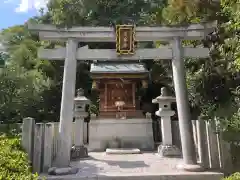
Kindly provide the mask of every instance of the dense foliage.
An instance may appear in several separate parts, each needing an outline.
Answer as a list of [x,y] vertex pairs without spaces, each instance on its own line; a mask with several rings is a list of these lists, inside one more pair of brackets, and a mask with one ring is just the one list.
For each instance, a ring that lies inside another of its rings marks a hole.
[[240,173],[234,173],[234,174],[228,177],[224,178],[224,180],[240,180]]
[[37,175],[32,175],[27,155],[21,148],[21,143],[20,138],[16,137],[8,137],[4,135],[0,135],[0,145],[1,143],[0,152],[0,180],[13,180],[11,179],[18,180],[32,180],[37,179]]

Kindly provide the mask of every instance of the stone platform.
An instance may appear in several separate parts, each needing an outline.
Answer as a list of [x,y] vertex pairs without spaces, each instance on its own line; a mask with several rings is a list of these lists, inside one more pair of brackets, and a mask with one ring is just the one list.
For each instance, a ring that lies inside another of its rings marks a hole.
[[163,158],[158,156],[154,153],[131,154],[117,155],[108,155],[105,153],[95,153],[91,152],[93,153],[89,153],[90,158],[84,159],[79,161],[71,162],[71,166],[78,167],[79,169],[78,173],[74,175],[62,176],[46,176],[48,180],[204,180],[220,180],[224,176],[220,173],[214,172],[187,172],[176,168],[177,165],[182,163],[182,159],[178,158]]
[[[137,148],[141,150],[150,150],[150,151],[154,149],[154,141],[153,136],[152,119],[97,119],[95,120],[91,120],[89,124],[89,137],[88,152],[94,152],[98,151],[102,152],[109,148]],[[117,139],[119,146],[117,147],[112,147],[112,142],[116,140]]]

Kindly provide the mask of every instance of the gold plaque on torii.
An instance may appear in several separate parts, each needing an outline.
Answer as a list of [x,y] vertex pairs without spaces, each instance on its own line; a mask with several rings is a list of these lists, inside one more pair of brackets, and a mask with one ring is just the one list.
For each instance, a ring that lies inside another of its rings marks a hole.
[[116,25],[116,53],[119,55],[125,55],[134,54],[135,52],[135,26],[133,25]]

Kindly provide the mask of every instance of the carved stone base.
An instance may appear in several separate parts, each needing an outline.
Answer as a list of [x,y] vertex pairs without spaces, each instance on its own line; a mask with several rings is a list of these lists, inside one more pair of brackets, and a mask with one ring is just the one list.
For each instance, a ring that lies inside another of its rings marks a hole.
[[77,173],[79,169],[75,167],[71,167],[61,168],[51,167],[50,169],[49,167],[48,174],[49,175],[57,175],[55,176],[68,175],[75,174]]
[[115,137],[114,139],[110,140],[108,144],[108,148],[113,148],[111,149],[115,148],[113,149],[120,148],[121,144],[121,142],[119,138]]
[[159,145],[158,148],[158,154],[163,157],[177,157],[181,156],[181,152],[179,148],[174,145]]
[[[140,119],[135,118],[131,119],[124,119],[120,120],[115,118],[110,119],[106,119],[102,118],[104,119],[91,120],[89,124],[89,139],[88,150],[93,152],[98,151],[104,152],[108,148],[137,148],[143,151],[152,151],[154,148],[152,121],[151,119],[142,118]],[[110,142],[117,138],[116,137],[120,140],[120,144]],[[133,131],[133,129],[138,129],[138,131]]]
[[71,160],[76,160],[81,158],[85,158],[88,157],[88,149],[84,146],[73,146],[71,150]]
[[190,164],[179,164],[178,166],[177,164],[177,169],[183,170],[191,172],[201,172],[205,170],[201,165],[197,164],[192,164],[194,165]]

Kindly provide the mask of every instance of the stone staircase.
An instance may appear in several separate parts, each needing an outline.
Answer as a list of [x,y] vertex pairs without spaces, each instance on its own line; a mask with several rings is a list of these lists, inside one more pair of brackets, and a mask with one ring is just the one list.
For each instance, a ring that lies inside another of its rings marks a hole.
[[181,174],[172,174],[152,175],[142,175],[144,174],[134,175],[130,174],[128,175],[124,175],[124,176],[119,174],[108,176],[103,176],[105,175],[99,176],[79,177],[74,175],[62,177],[48,177],[45,179],[42,178],[41,180],[222,180],[222,175],[218,173],[210,172],[209,173]]

